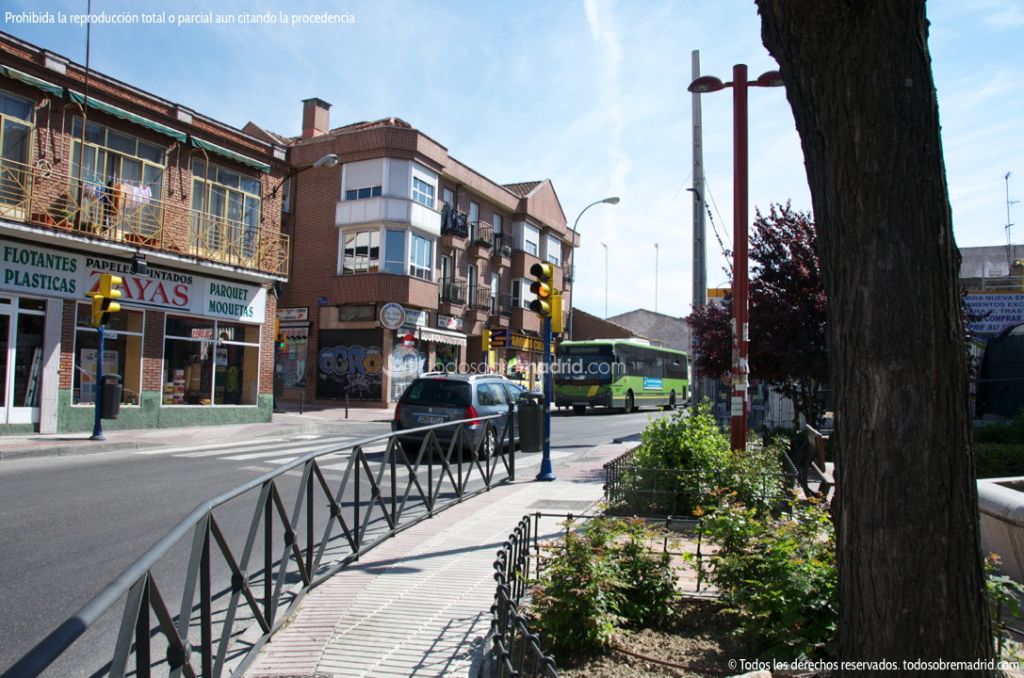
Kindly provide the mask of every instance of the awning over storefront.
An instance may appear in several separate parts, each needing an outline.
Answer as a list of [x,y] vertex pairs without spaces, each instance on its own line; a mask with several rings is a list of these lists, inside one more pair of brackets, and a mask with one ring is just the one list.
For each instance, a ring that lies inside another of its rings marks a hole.
[[15,79],[53,95],[62,96],[64,88],[44,80],[40,79],[18,70],[7,66],[0,65],[0,74]]
[[[170,137],[180,142],[185,142],[187,138],[186,134],[157,122],[96,99],[92,96],[88,96],[88,106],[122,119],[139,125]],[[81,104],[86,103],[85,95],[69,89],[68,94],[72,101]]]
[[440,329],[417,328],[418,339],[457,346],[465,348],[467,344],[466,335],[458,332]]
[[269,173],[271,168],[269,164],[257,160],[204,140],[192,137],[191,141],[193,145],[209,152],[214,153],[260,170],[265,173]]

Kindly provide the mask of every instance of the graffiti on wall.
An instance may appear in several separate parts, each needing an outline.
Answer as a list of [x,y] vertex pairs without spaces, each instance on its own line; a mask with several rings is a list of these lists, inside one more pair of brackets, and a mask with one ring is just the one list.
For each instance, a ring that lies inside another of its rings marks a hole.
[[339,331],[324,331],[320,333],[318,361],[317,399],[381,400],[384,363],[380,333],[353,332]]

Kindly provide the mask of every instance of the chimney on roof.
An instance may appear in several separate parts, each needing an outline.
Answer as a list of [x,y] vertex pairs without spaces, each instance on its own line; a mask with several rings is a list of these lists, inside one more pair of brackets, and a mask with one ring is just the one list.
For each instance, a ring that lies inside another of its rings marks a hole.
[[303,101],[302,139],[307,139],[324,134],[329,131],[330,123],[329,109],[332,105],[318,98],[310,98]]

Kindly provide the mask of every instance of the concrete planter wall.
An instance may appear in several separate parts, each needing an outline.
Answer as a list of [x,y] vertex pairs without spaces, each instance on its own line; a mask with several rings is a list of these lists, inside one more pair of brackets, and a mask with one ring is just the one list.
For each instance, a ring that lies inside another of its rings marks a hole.
[[1024,477],[987,479],[978,481],[978,496],[982,546],[983,554],[995,553],[999,555],[1001,560],[1000,570],[1019,582],[1024,582]]

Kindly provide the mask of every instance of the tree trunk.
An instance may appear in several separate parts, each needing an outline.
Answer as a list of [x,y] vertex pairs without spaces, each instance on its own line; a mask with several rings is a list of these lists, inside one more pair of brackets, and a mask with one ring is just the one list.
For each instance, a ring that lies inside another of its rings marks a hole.
[[837,527],[840,608],[839,647],[841,660],[979,660],[992,656],[989,615],[985,596],[967,397],[967,370],[957,282],[959,258],[953,238],[923,0],[758,0],[764,44],[778,61],[803,146],[828,300],[829,349],[836,410],[838,506]]

